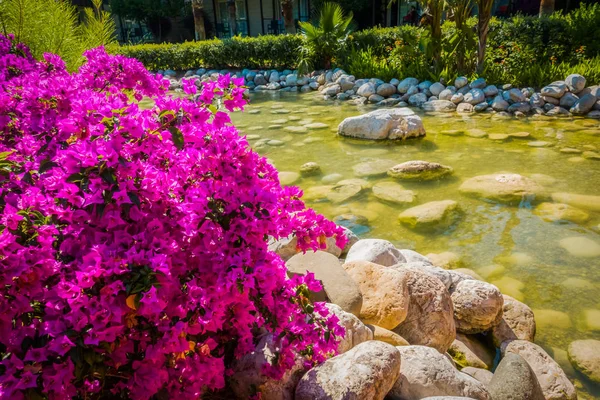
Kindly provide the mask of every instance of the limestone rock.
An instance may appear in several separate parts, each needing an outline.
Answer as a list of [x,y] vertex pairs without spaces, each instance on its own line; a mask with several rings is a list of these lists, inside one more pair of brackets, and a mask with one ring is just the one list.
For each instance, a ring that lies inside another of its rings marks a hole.
[[338,259],[334,255],[321,251],[313,252],[309,252],[303,254],[301,253],[295,255],[286,262],[286,267],[290,275],[304,275],[308,272],[314,273],[316,279],[321,281],[325,298],[315,294],[315,301],[327,301],[339,305],[343,310],[358,316],[360,314],[363,302],[363,297],[360,289],[353,279],[349,276],[341,265]]
[[568,348],[568,355],[569,359],[575,368],[584,374],[587,378],[596,383],[600,383],[600,341],[591,339],[587,340],[578,340],[571,343]]
[[446,100],[431,100],[422,104],[421,106],[424,111],[435,112],[454,112],[456,109],[456,105],[452,101]]
[[464,280],[472,279],[471,277],[463,273],[461,273],[455,270],[446,270],[437,266],[432,265],[428,262],[416,261],[399,264],[389,267],[402,270],[404,269],[413,270],[427,274],[438,279],[443,283],[447,290],[451,293],[455,290],[458,283]]
[[452,294],[452,300],[454,307],[454,314],[457,331],[469,334],[484,332],[499,324],[502,317],[503,300],[502,295],[497,287],[485,282],[474,280],[464,280],[457,285],[456,289]]
[[436,229],[443,229],[448,227],[454,223],[459,215],[460,209],[457,202],[449,200],[430,202],[408,209],[401,213],[399,217],[400,222],[405,224],[412,228],[425,230]]
[[420,262],[431,265],[431,261],[425,256],[415,251],[408,249],[401,249],[400,252],[402,254],[405,259],[407,263],[414,262]]
[[498,173],[494,174],[477,176],[466,180],[458,189],[462,194],[474,196],[509,204],[518,204],[523,200],[545,200],[548,196],[546,189],[531,179],[518,174],[511,174]]
[[471,367],[465,367],[460,371],[474,378],[480,382],[487,386],[490,382],[494,374],[486,369]]
[[394,346],[407,346],[410,344],[406,340],[399,335],[391,331],[376,325],[366,325],[372,332],[373,340],[378,340],[390,344]]
[[491,400],[490,395],[483,384],[470,376],[456,370],[450,361],[442,354],[431,348],[423,346],[404,346],[396,348],[401,352],[402,364],[400,370],[400,376],[393,386],[390,395],[403,400],[420,400],[429,396],[464,396],[479,400]]
[[508,353],[500,362],[490,382],[487,386],[493,399],[530,400],[545,400],[545,398],[537,378],[533,371],[525,359],[518,355]]
[[368,327],[356,316],[341,309],[342,308],[335,304],[327,303],[326,306],[332,314],[335,314],[339,320],[339,325],[343,326],[345,330],[345,335],[338,345],[338,354],[344,353],[361,343],[369,340],[373,340],[373,331]]
[[574,93],[578,93],[579,92],[585,88],[586,81],[585,77],[579,74],[570,74],[565,80],[565,82],[569,90]]
[[362,306],[359,317],[365,323],[381,326],[386,329],[393,329],[405,320],[408,311],[409,303],[408,281],[409,275],[405,273],[366,261],[345,262],[343,267],[358,286],[363,294]]
[[537,378],[546,400],[576,400],[577,396],[575,388],[557,363],[539,346],[531,342],[519,340],[509,342],[503,343],[501,349],[503,356],[507,354],[512,353],[519,355],[527,362],[535,374]]
[[406,261],[398,249],[395,248],[393,244],[388,241],[380,239],[361,239],[352,246],[348,252],[346,259],[346,263],[354,261],[366,261],[385,266],[391,266]]
[[439,352],[444,353],[455,339],[455,324],[453,316],[453,307],[450,295],[442,282],[438,279],[420,271],[411,270],[407,271],[408,277],[409,304],[407,318],[397,327],[393,331],[406,339],[409,343],[433,347]]
[[404,180],[411,180],[426,181],[439,179],[451,175],[453,171],[452,167],[446,166],[438,163],[419,160],[415,160],[402,163],[394,166],[388,170],[387,174],[394,178]]
[[382,140],[383,139],[402,139],[425,136],[425,131],[421,119],[410,110],[405,108],[395,108],[391,109],[380,109],[361,115],[344,119],[338,127],[338,135],[343,136],[366,139]]
[[345,353],[332,358],[307,372],[299,382],[295,392],[295,400],[338,400],[361,399],[383,400],[398,378],[400,372],[401,358],[397,348],[386,343],[378,341],[369,341],[362,343]]
[[495,346],[499,347],[503,342],[515,340],[524,340],[533,342],[535,337],[536,329],[536,325],[533,311],[525,304],[507,295],[503,295],[503,307],[502,318],[499,324],[494,327],[491,332],[492,339]]

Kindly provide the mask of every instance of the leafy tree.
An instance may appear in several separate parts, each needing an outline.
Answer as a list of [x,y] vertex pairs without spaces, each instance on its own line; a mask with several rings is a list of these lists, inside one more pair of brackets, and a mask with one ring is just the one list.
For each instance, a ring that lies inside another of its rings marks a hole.
[[139,21],[146,23],[160,43],[168,26],[167,19],[180,16],[185,8],[185,0],[110,0],[111,9],[114,13],[123,17]]
[[300,48],[301,57],[300,55],[299,69],[301,73],[305,73],[317,66],[327,68],[331,67],[333,57],[344,44],[347,38],[353,18],[353,12],[346,14],[339,4],[331,2],[324,2],[321,8],[317,25],[310,22],[300,22],[300,29],[305,38],[305,44]]
[[11,34],[15,35],[15,41],[21,42],[27,45],[36,59],[41,59],[46,52],[57,54],[63,59],[70,70],[76,69],[84,60],[82,55],[85,50],[102,45],[115,44],[115,26],[110,14],[101,9],[102,0],[93,0],[93,8],[87,8],[84,13],[83,20],[80,24],[77,9],[68,1],[58,0],[8,0],[0,2],[0,28],[3,35]]
[[450,44],[454,47],[450,54],[456,54],[456,60],[457,72],[460,74],[465,73],[465,57],[466,49],[469,44],[469,40],[471,37],[466,21],[470,17],[472,10],[472,4],[471,0],[446,0],[447,6],[452,14],[456,28],[456,33],[450,40]]

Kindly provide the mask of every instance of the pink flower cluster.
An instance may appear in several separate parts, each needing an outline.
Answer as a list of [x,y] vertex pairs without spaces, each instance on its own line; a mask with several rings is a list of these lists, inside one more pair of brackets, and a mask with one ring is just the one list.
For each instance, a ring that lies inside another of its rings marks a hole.
[[[336,226],[303,205],[298,188],[281,188],[275,168],[251,150],[221,109],[236,110],[245,105],[239,81],[228,76],[197,86],[194,81],[185,83],[186,98],[168,96],[164,78],[150,75],[137,60],[106,54],[102,47],[86,52],[87,63],[76,73],[70,75],[59,57],[47,54],[44,61],[35,61],[26,48],[0,35],[0,360],[0,399],[32,398],[157,398],[190,399],[225,386],[233,361],[253,350],[258,335],[271,332],[282,350],[265,372],[277,378],[302,355],[308,364],[318,363],[335,353],[342,328],[322,304],[310,304],[307,291],[321,289],[312,276],[288,278],[281,258],[267,249],[267,238],[296,234],[301,250],[323,248],[326,237],[337,236],[338,246],[344,246],[344,236]],[[152,107],[140,107],[141,99],[152,101]]]

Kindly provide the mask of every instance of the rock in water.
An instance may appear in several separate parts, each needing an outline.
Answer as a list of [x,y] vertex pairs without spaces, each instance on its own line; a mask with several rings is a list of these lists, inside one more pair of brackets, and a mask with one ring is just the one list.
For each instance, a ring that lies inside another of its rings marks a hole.
[[537,378],[528,363],[520,356],[516,354],[507,354],[500,362],[490,382],[487,386],[493,399],[530,400],[545,400],[543,393]]
[[381,109],[370,112],[366,114],[347,118],[342,121],[338,127],[338,135],[343,136],[357,138],[378,140],[387,139],[404,139],[425,136],[425,130],[421,119],[409,109],[405,108],[396,108],[392,109]]
[[569,359],[575,368],[584,374],[587,378],[596,383],[600,383],[600,340],[578,340],[571,343],[568,348],[568,355]]
[[295,400],[345,400],[356,399],[383,400],[398,378],[400,371],[401,359],[399,351],[392,345],[378,341],[369,341],[362,343],[345,353],[332,358],[307,372],[299,382],[295,392]]
[[503,342],[513,340],[524,340],[533,342],[535,337],[536,327],[533,311],[525,304],[507,295],[503,295],[503,306],[502,319],[499,324],[494,327],[491,333],[492,339],[495,346],[499,347]]
[[439,179],[452,174],[454,170],[450,167],[437,163],[418,160],[406,162],[396,165],[388,170],[388,175],[394,178],[404,180],[416,180],[425,181]]
[[400,351],[402,361],[400,376],[393,386],[390,395],[403,400],[420,400],[429,396],[464,396],[479,400],[490,400],[491,397],[483,384],[472,377],[457,370],[446,356],[432,348],[423,346],[404,346],[396,348]]
[[494,174],[478,176],[468,179],[459,187],[459,191],[463,194],[479,197],[504,203],[517,204],[524,200],[533,201],[542,201],[548,197],[546,189],[531,179],[518,174],[511,174],[497,173]]
[[456,336],[452,301],[446,287],[439,279],[426,273],[415,270],[409,270],[408,289],[410,298],[407,318],[397,327],[393,331],[406,339],[409,343],[414,344],[429,346],[442,353],[446,352]]
[[535,374],[546,399],[559,400],[576,400],[577,396],[575,388],[558,364],[539,346],[530,342],[519,340],[503,343],[501,349],[503,356],[507,354],[512,353],[519,355],[527,362]]
[[436,201],[423,204],[406,210],[399,215],[399,220],[410,227],[421,230],[444,229],[452,225],[459,215],[460,210],[457,202],[450,200]]
[[405,320],[408,311],[409,303],[408,280],[410,274],[366,261],[346,262],[343,267],[350,277],[358,286],[363,294],[362,306],[359,317],[364,323],[377,325],[386,329],[393,329]]
[[314,273],[316,279],[322,283],[323,291],[315,294],[315,301],[328,301],[338,305],[345,311],[358,316],[362,306],[363,298],[359,287],[341,266],[338,259],[334,255],[321,251],[296,254],[286,262],[286,267],[289,275],[304,275],[308,272]]

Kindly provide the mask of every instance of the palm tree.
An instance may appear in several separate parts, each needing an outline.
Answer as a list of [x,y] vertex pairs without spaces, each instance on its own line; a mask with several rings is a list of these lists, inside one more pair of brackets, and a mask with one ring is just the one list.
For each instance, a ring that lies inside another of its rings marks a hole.
[[540,5],[539,17],[547,16],[551,15],[554,11],[555,7],[555,0],[541,0]]
[[281,0],[282,13],[284,20],[284,24],[286,32],[292,34],[296,33],[296,28],[294,23],[293,12],[293,0]]
[[456,59],[457,71],[460,75],[465,72],[465,53],[468,39],[471,36],[467,33],[468,28],[465,21],[470,17],[472,10],[472,4],[471,0],[446,0],[448,7],[453,15],[456,28],[456,36],[453,41],[456,43]]
[[348,35],[353,18],[353,13],[351,12],[346,15],[341,6],[336,3],[328,2],[324,2],[321,7],[317,25],[309,22],[299,22],[300,29],[305,39],[305,43],[300,49],[300,55],[299,69],[300,73],[305,73],[310,71],[316,62],[318,67],[331,68],[333,56],[337,51],[345,42]]
[[477,71],[480,75],[482,73],[484,68],[485,52],[488,32],[489,30],[489,24],[491,17],[491,11],[494,1],[495,0],[476,0],[478,8],[478,50],[477,67]]
[[192,11],[194,20],[195,34],[195,40],[206,40],[206,33],[205,26],[203,9],[204,5],[204,0],[191,0]]

